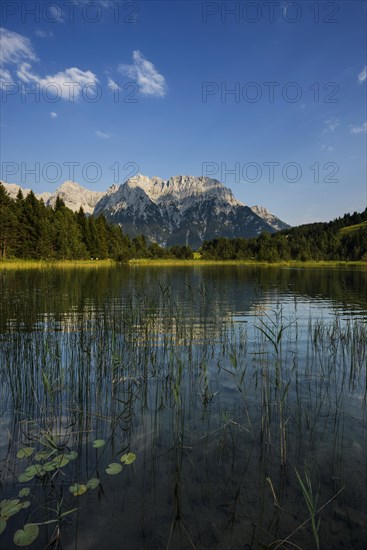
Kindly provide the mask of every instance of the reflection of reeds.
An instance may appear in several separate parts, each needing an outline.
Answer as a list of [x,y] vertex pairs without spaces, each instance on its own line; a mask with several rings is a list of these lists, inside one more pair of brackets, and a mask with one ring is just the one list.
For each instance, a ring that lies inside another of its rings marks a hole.
[[[307,473],[296,482],[289,474],[295,465],[299,471],[306,456],[333,481],[333,494],[337,493],[345,477],[346,422],[352,422],[351,407],[355,416],[366,401],[367,330],[363,322],[312,320],[300,328],[296,303],[293,317],[286,319],[282,307],[261,315],[245,325],[233,322],[226,304],[213,308],[205,287],[186,284],[177,292],[167,283],[137,293],[133,290],[125,294],[123,302],[107,298],[99,304],[84,304],[79,308],[44,317],[36,306],[31,316],[34,322],[26,331],[22,316],[14,316],[6,331],[1,334],[0,377],[2,397],[0,413],[11,434],[2,455],[7,464],[0,475],[3,483],[11,481],[18,468],[15,456],[16,443],[21,440],[26,443],[41,432],[62,435],[67,444],[77,448],[84,461],[83,467],[92,470],[100,464],[89,442],[97,435],[105,438],[112,455],[131,447],[137,452],[140,477],[152,484],[159,505],[162,483],[171,494],[172,513],[163,537],[166,545],[173,548],[181,537],[188,546],[199,548],[202,530],[201,505],[214,511],[219,549],[222,540],[250,540],[253,548],[270,544],[297,528],[288,518],[291,507],[284,486],[294,496],[301,489],[311,519],[314,541],[319,534],[315,493]],[[190,492],[195,493],[202,482],[203,493],[190,503]],[[320,497],[328,501],[327,488],[320,484]],[[355,437],[363,443],[362,433],[356,426]],[[325,467],[325,445],[331,457]],[[297,509],[302,510],[303,503],[296,502]],[[359,425],[366,426],[362,414]]]

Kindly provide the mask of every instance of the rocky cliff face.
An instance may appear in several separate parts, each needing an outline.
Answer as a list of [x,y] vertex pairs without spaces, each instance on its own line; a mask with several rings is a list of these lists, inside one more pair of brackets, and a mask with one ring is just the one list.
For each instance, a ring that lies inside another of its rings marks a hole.
[[[235,198],[231,190],[218,181],[207,177],[177,176],[164,180],[158,177],[151,178],[139,174],[119,186],[113,185],[105,192],[91,191],[74,182],[65,182],[54,193],[44,193],[38,197],[43,199],[46,204],[53,205],[58,195],[72,211],[78,211],[81,206],[87,214],[104,214],[110,222],[120,224],[125,232],[132,237],[142,233],[149,239],[163,245],[187,244],[195,248],[199,247],[203,241],[219,237],[255,237],[263,231],[273,232],[290,227],[263,207],[255,206],[250,208]],[[4,184],[7,190],[14,198],[20,187],[14,184]],[[31,190],[22,190],[26,194]]]
[[132,236],[143,233],[150,239],[164,245],[187,244],[195,248],[199,247],[204,240],[220,237],[255,237],[263,231],[275,232],[281,224],[288,226],[264,209],[259,214],[235,198],[231,190],[216,180],[204,177],[176,176],[166,180],[157,177],[149,178],[140,174],[127,181],[118,188],[101,199],[95,209],[95,214],[102,213],[112,222],[121,224],[124,230]]

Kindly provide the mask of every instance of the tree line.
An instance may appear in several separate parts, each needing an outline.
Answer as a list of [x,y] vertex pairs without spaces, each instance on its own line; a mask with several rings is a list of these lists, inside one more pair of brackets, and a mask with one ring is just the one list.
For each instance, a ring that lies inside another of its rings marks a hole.
[[361,213],[347,214],[328,223],[315,223],[303,225],[285,230],[272,234],[265,232],[255,238],[246,239],[242,238],[231,239],[227,238],[218,238],[202,243],[202,255],[203,259],[220,260],[248,260],[272,262],[293,260],[304,261],[336,261],[340,260],[349,261],[367,260],[367,225],[347,231],[341,229],[357,224],[362,224],[367,221],[367,208]]
[[5,187],[0,182],[0,259],[16,258],[21,259],[54,260],[104,259],[109,258],[121,261],[128,260],[132,258],[169,258],[188,259],[193,257],[193,251],[188,246],[177,246],[166,249],[155,243],[148,243],[143,235],[130,239],[122,230],[120,226],[108,224],[103,215],[96,217],[86,215],[82,208],[76,213],[66,207],[63,201],[58,196],[54,207],[46,206],[42,199],[38,200],[32,191],[25,197],[20,189],[16,199],[12,199],[6,191]]

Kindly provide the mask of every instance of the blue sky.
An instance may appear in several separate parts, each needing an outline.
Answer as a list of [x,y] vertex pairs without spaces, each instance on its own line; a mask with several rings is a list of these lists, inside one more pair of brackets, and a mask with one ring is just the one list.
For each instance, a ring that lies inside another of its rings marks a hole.
[[53,190],[70,176],[74,163],[74,180],[91,189],[102,190],[136,172],[166,178],[177,174],[209,175],[224,182],[245,205],[261,204],[291,224],[330,219],[347,212],[366,208],[366,13],[366,1],[319,2],[318,14],[312,1],[284,2],[247,2],[154,1],[120,2],[77,0],[73,2],[33,2],[28,0],[4,2],[2,7],[1,102],[1,178],[41,192]]

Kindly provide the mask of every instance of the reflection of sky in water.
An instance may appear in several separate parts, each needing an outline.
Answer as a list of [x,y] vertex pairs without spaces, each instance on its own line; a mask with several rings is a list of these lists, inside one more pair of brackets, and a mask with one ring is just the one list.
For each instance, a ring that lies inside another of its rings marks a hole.
[[[209,267],[200,268],[168,268],[111,269],[107,273],[102,270],[75,273],[65,277],[46,272],[30,273],[9,273],[2,281],[3,296],[0,317],[1,326],[19,328],[26,330],[52,328],[62,330],[76,330],[87,321],[92,324],[94,320],[104,316],[122,314],[129,308],[144,315],[144,319],[152,318],[158,332],[167,327],[161,326],[168,313],[183,322],[194,323],[199,329],[200,325],[221,322],[244,321],[252,322],[259,314],[270,314],[282,308],[285,318],[297,316],[300,323],[308,323],[309,318],[322,318],[328,321],[336,316],[346,319],[367,319],[367,274],[364,270],[257,268],[221,266],[217,268]],[[166,310],[168,301],[174,302],[175,308]]]
[[[113,427],[115,441],[109,442],[99,467],[102,478],[105,466],[115,458],[116,450],[129,445],[139,458],[126,477],[104,480],[105,497],[99,504],[92,495],[80,509],[78,547],[82,550],[108,545],[108,549],[120,548],[121,532],[127,547],[157,549],[166,548],[174,512],[178,464],[182,467],[182,508],[185,520],[198,548],[240,548],[251,539],[252,524],[260,519],[256,514],[261,492],[266,502],[273,502],[259,480],[270,474],[278,495],[281,476],[278,439],[279,413],[274,379],[275,349],[259,329],[268,325],[277,333],[282,325],[289,325],[282,338],[283,384],[291,380],[287,395],[288,477],[292,476],[294,466],[302,470],[306,457],[322,480],[320,503],[327,502],[340,475],[350,490],[346,497],[349,514],[357,521],[366,500],[360,490],[365,480],[365,377],[358,375],[358,357],[354,357],[353,369],[347,342],[333,342],[326,330],[337,321],[342,332],[349,322],[367,319],[366,275],[364,271],[221,268],[186,269],[118,269],[62,272],[10,273],[1,282],[0,337],[14,363],[27,356],[28,350],[45,352],[44,372],[53,362],[61,367],[51,385],[55,390],[48,402],[53,412],[58,414],[51,429],[67,436],[71,429],[82,458],[78,479],[93,471],[97,454],[89,446],[94,437],[110,438]],[[45,418],[35,398],[13,405],[6,375],[1,389],[0,428],[0,459],[14,460],[7,433],[17,441],[27,432],[29,419],[50,423],[52,414]],[[296,528],[304,514],[297,486],[286,484],[284,537]],[[334,521],[332,506],[323,512],[324,542],[332,549],[343,535],[347,547],[351,540],[348,524],[329,532],[327,523]],[[268,443],[262,428],[264,420],[265,395],[271,401],[272,433]],[[238,493],[240,511],[229,539],[223,527],[230,519],[229,513]],[[309,322],[315,327],[320,320],[325,332],[317,349],[310,344]],[[34,380],[30,377],[42,406],[45,395],[41,374],[36,363]],[[68,531],[64,548],[74,548],[74,531]],[[181,365],[179,400],[172,394]],[[172,543],[171,548],[187,548],[184,536]],[[265,512],[262,530],[268,529],[273,512]],[[359,538],[354,547],[361,550],[362,530],[358,526],[353,529]],[[310,547],[310,538],[302,539],[296,543],[303,548]],[[1,476],[4,483],[11,479],[13,467]],[[235,529],[248,521],[250,525],[245,533]],[[60,396],[58,390],[62,371],[66,372]],[[237,374],[231,353],[237,354]],[[241,370],[246,369],[239,393]],[[265,468],[260,458],[268,452]],[[339,352],[343,344],[345,357]]]

